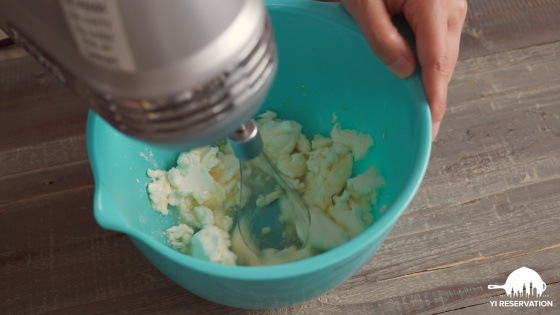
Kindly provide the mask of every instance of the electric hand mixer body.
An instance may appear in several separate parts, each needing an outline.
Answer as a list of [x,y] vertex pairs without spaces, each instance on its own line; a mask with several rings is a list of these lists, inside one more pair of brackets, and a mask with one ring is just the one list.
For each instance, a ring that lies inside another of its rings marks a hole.
[[258,111],[273,80],[276,68],[276,48],[267,12],[261,0],[169,0],[163,1],[141,0],[64,0],[56,1],[6,0],[0,2],[0,27],[15,41],[32,55],[55,76],[87,101],[88,105],[114,127],[124,133],[144,141],[184,150],[210,144],[224,138],[238,128]]
[[[0,25],[10,37],[22,46],[56,77],[88,102],[89,106],[115,128],[128,135],[144,141],[180,150],[185,150],[213,143],[224,138],[243,126],[258,111],[272,83],[276,69],[276,47],[268,15],[262,0],[168,0],[164,1],[142,0],[63,0],[55,1],[10,0],[0,2]],[[244,160],[237,152],[252,151],[255,158],[263,150],[261,145],[256,153],[247,138],[236,136],[230,139],[238,157]],[[303,244],[307,237],[307,229],[293,236],[287,244],[299,239]],[[305,207],[298,207],[305,225],[309,226],[309,214]],[[299,195],[291,193],[292,198],[299,201],[293,204],[304,205]],[[285,222],[281,224],[301,227],[301,222]],[[248,244],[257,240],[244,237]],[[250,213],[250,209],[241,212]]]

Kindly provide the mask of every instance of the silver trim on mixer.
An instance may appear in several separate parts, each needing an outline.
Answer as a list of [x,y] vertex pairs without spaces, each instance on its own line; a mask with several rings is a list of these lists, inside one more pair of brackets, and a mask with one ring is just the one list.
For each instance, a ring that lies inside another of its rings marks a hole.
[[[163,100],[151,99],[136,100],[126,99],[115,99],[108,95],[103,95],[93,92],[91,96],[95,101],[90,104],[103,118],[126,134],[148,140],[156,141],[160,138],[167,140],[176,141],[183,136],[190,137],[200,131],[209,128],[213,125],[221,122],[239,106],[246,106],[257,95],[266,83],[270,85],[276,69],[276,48],[271,25],[267,17],[261,37],[254,47],[242,61],[229,70],[223,72],[197,88],[188,90],[175,96]],[[232,125],[229,129],[234,131],[238,126]],[[265,97],[259,96],[260,102]]]

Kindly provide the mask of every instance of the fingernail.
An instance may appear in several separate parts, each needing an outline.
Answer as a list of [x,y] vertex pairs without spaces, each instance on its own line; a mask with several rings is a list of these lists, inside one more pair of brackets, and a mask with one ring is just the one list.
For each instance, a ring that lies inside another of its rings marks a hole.
[[394,74],[401,78],[405,78],[409,76],[411,73],[413,69],[412,68],[412,63],[405,57],[401,57],[401,58],[389,66],[389,67]]
[[434,122],[432,125],[432,141],[435,141],[440,127],[440,123],[442,122]]

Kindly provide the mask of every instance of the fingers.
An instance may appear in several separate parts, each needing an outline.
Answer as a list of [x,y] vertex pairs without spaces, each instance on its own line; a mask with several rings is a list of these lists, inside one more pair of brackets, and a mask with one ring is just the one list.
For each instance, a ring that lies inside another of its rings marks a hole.
[[422,68],[423,81],[427,97],[430,104],[432,117],[433,139],[437,136],[447,105],[447,91],[458,57],[461,33],[467,10],[467,0],[342,0],[343,4],[359,25],[374,52],[396,75],[402,78],[410,76],[416,67],[414,55],[406,40],[401,36],[391,20],[392,15],[400,12],[404,13],[415,34],[418,60]]
[[343,4],[348,11],[354,18],[360,27],[372,49],[376,54],[389,68],[394,74],[402,78],[406,78],[414,72],[415,66],[415,59],[412,51],[407,42],[398,31],[391,21],[391,16],[383,0],[342,0]]
[[439,130],[439,126],[443,118],[446,107],[447,95],[447,89],[454,66],[449,54],[447,39],[448,29],[441,26],[447,24],[447,20],[445,16],[435,17],[420,24],[415,32],[416,36],[418,59],[421,66],[424,84],[427,97],[430,104],[432,118],[433,130],[432,137],[435,138]]
[[456,0],[455,3],[456,7],[451,14],[448,19],[448,38],[449,36],[448,47],[450,56],[456,61],[458,59],[460,46],[460,40],[464,22],[466,18],[467,12],[467,0]]
[[[466,11],[466,0],[442,1],[428,0],[424,1],[408,2],[415,4],[404,8],[407,17],[415,33],[418,59],[422,69],[423,80],[427,97],[430,104],[432,119],[432,136],[435,140],[445,112],[447,103],[447,91],[458,57],[460,37]],[[463,1],[465,10],[455,6],[460,6]]]

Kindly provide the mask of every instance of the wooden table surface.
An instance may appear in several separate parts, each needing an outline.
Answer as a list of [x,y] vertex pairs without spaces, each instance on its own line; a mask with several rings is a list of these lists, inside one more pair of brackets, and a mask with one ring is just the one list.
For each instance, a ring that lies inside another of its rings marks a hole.
[[[463,33],[460,60],[450,86],[448,110],[433,150],[426,177],[412,204],[401,218],[379,252],[354,276],[336,289],[314,300],[288,308],[266,311],[252,311],[230,308],[206,301],[180,288],[157,271],[135,248],[125,235],[103,230],[95,222],[92,213],[93,183],[84,138],[87,107],[27,56],[0,62],[0,314],[104,314],[108,313],[187,314],[543,314],[560,314],[560,0],[470,0],[468,17]],[[553,307],[492,307],[491,302],[508,300],[501,290],[488,290],[488,284],[504,284],[511,272],[524,266],[535,270],[548,285],[542,297],[529,300],[552,301]]]

